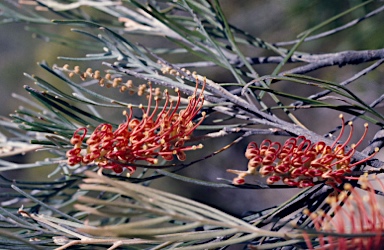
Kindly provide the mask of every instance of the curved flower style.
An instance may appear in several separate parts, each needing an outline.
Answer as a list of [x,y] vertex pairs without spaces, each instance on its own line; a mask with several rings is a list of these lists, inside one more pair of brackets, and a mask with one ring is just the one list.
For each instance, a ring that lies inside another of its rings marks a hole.
[[99,167],[110,169],[117,173],[121,173],[126,167],[132,174],[136,168],[128,165],[140,161],[145,161],[151,164],[156,164],[159,156],[168,161],[172,160],[175,154],[178,159],[182,161],[186,159],[185,151],[198,149],[203,147],[202,145],[184,146],[185,142],[189,140],[191,135],[196,128],[201,124],[205,117],[205,112],[202,112],[202,118],[196,123],[193,121],[202,108],[204,101],[203,90],[204,92],[205,82],[199,95],[197,92],[198,88],[198,82],[196,82],[196,87],[193,95],[189,97],[189,101],[186,108],[178,111],[180,105],[181,97],[178,89],[175,90],[178,96],[176,104],[171,99],[167,90],[164,91],[165,101],[163,108],[159,109],[159,97],[155,95],[155,108],[151,111],[153,95],[151,84],[149,82],[149,95],[147,108],[141,107],[143,114],[141,120],[133,118],[133,110],[130,105],[129,112],[123,112],[127,119],[115,131],[110,123],[100,124],[86,141],[87,147],[84,151],[82,145],[87,133],[87,128],[80,128],[76,130],[71,140],[71,144],[75,146],[67,152],[68,162],[69,165],[96,163]]
[[281,147],[280,143],[267,140],[262,141],[260,147],[254,142],[249,143],[245,153],[246,158],[249,159],[247,171],[242,171],[229,169],[226,171],[239,175],[232,181],[235,185],[245,184],[245,176],[259,174],[264,177],[268,177],[266,183],[270,185],[282,180],[288,186],[304,187],[313,186],[315,181],[326,181],[330,184],[340,184],[347,173],[350,173],[353,167],[366,161],[374,156],[374,154],[360,161],[351,164],[351,158],[355,152],[355,148],[364,140],[368,129],[368,124],[365,124],[365,131],[361,138],[357,143],[352,145],[350,151],[345,148],[350,141],[353,131],[353,126],[352,122],[348,123],[351,129],[347,140],[342,144],[337,144],[344,132],[345,128],[343,115],[339,115],[342,122],[342,127],[340,133],[331,146],[327,145],[322,141],[314,143],[302,136],[295,138],[289,138]]
[[[315,236],[317,240],[311,241],[311,236],[305,231],[304,236],[308,249],[335,249],[341,250],[354,249],[368,250],[375,249],[381,249],[384,244],[384,216],[382,204],[379,203],[378,197],[373,186],[373,181],[377,181],[379,191],[384,192],[384,186],[381,180],[375,174],[372,182],[365,174],[359,178],[361,184],[362,190],[355,189],[349,182],[344,185],[344,190],[337,196],[332,196],[327,199],[327,203],[330,205],[331,209],[328,213],[321,211],[311,213],[307,208],[304,212],[312,221],[316,230]],[[312,244],[318,245],[314,248]]]

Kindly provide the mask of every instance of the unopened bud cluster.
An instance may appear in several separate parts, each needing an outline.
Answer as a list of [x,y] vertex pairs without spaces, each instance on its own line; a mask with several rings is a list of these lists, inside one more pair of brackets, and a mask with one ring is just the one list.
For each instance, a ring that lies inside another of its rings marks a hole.
[[177,70],[173,68],[172,67],[162,63],[161,61],[156,62],[162,66],[161,70],[163,74],[167,74],[180,77],[180,78],[184,78],[184,74],[188,76],[193,76],[191,77],[197,78],[197,74],[196,71],[191,72],[190,70],[183,68],[182,68],[179,70]]
[[[76,66],[72,69],[68,66],[70,65],[66,64],[62,67],[55,66],[56,68],[68,74],[70,78],[74,77],[76,75],[83,81],[87,80],[91,80],[93,79],[98,81],[99,86],[109,88],[117,88],[120,92],[124,92],[129,91],[130,94],[136,94],[140,96],[148,94],[149,88],[146,84],[141,84],[137,86],[134,85],[132,80],[123,81],[123,78],[115,76],[109,73],[103,74],[98,70],[93,70],[92,68],[88,68],[84,71],[80,70],[80,66]],[[151,89],[151,91],[154,92],[154,96],[158,97],[162,97],[160,88]]]

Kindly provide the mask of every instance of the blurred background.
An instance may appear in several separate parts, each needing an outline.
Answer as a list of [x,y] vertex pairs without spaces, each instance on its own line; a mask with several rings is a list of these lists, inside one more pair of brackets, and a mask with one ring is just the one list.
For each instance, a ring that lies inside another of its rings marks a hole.
[[[295,0],[291,1],[279,0],[266,1],[262,0],[219,1],[230,23],[245,31],[270,43],[292,40],[300,33],[341,12],[362,2],[358,0],[339,1],[327,0]],[[78,50],[35,38],[32,32],[25,30],[26,24],[21,23],[0,24],[0,95],[1,101],[0,116],[8,116],[21,104],[12,97],[12,93],[28,96],[22,85],[34,85],[23,73],[34,74],[54,83],[57,79],[52,78],[36,64],[44,59],[50,64],[65,65],[66,61],[58,60],[56,56],[83,56],[88,52]],[[285,201],[298,190],[293,189],[283,190],[230,190],[202,187],[167,178],[154,182],[156,187],[201,201],[235,215],[240,215],[249,210],[256,211]],[[329,37],[306,43],[298,49],[310,53],[328,53],[349,50],[363,50],[384,48],[384,12],[351,28]],[[241,142],[222,154],[184,170],[181,174],[200,179],[215,181],[219,178],[232,179],[232,175],[226,173],[226,169],[246,169],[247,161],[243,155],[247,144],[251,140],[260,141],[267,138],[260,136],[255,136]],[[325,134],[340,124],[339,112],[319,109],[298,111],[294,114],[310,129],[320,134]],[[349,89],[369,104],[384,93],[383,65],[350,85]],[[347,79],[369,65],[367,64],[325,68],[311,73],[308,75],[336,82],[340,82]],[[356,11],[330,24],[326,29],[331,29],[344,24],[349,21],[362,16],[383,3],[379,2]],[[198,70],[200,74],[217,82],[229,82],[234,80],[231,75],[216,68]],[[43,166],[39,171],[17,172],[13,171],[5,174],[19,178],[40,178],[53,170]],[[202,151],[211,152],[231,142],[235,137],[218,140],[212,146],[209,141]],[[164,41],[160,39],[149,39],[137,36],[127,36],[131,39],[150,47],[163,46],[155,43]],[[69,26],[41,26],[44,30],[58,32],[72,36]],[[256,71],[261,75],[271,74],[276,65],[256,65]],[[317,92],[317,89],[303,88],[294,88],[294,94],[306,96]],[[269,56],[264,50],[245,49],[245,54],[252,56]],[[292,85],[280,83],[275,87],[282,91],[292,92]],[[28,156],[16,156],[13,160],[17,162],[38,160]],[[357,122],[355,135],[358,139],[362,132],[362,122]],[[372,126],[367,138],[372,138],[379,128]],[[118,121],[124,118],[119,113],[110,118]],[[111,95],[121,95],[118,91],[112,89]],[[191,159],[198,156],[199,152],[190,155]],[[59,82],[57,82],[58,87],[65,89]],[[33,157],[42,158],[36,153]],[[384,114],[382,106],[379,111]]]

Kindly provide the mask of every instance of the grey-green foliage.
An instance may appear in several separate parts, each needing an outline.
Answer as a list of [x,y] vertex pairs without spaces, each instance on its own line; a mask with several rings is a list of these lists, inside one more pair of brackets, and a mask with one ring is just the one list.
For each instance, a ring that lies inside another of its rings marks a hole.
[[[317,109],[334,110],[349,115],[351,120],[364,120],[379,128],[383,127],[383,115],[377,108],[384,97],[380,95],[367,102],[346,85],[372,71],[383,63],[382,56],[370,57],[366,55],[380,54],[380,50],[359,54],[351,52],[348,56],[361,56],[360,61],[351,61],[337,53],[324,53],[301,50],[309,41],[354,28],[356,24],[381,13],[383,7],[380,2],[366,1],[346,8],[304,30],[294,42],[269,42],[235,26],[228,21],[219,1],[191,0],[165,1],[66,1],[38,0],[35,7],[9,1],[0,3],[2,23],[23,22],[27,24],[27,29],[43,39],[81,50],[83,57],[60,56],[60,60],[85,67],[89,64],[117,78],[130,79],[172,89],[178,89],[186,95],[192,95],[196,81],[200,87],[206,83],[204,112],[208,113],[205,123],[200,127],[201,135],[192,140],[213,141],[223,138],[236,138],[224,148],[208,147],[193,160],[167,163],[151,166],[136,164],[138,174],[131,178],[115,175],[103,176],[88,172],[84,175],[85,169],[96,169],[95,163],[88,166],[67,166],[65,152],[73,146],[68,142],[78,127],[94,128],[101,123],[110,123],[116,128],[121,121],[108,119],[107,113],[120,113],[130,105],[137,108],[142,106],[119,97],[116,90],[96,87],[100,80],[82,76],[85,69],[71,77],[67,74],[76,71],[62,65],[52,65],[45,62],[39,63],[47,74],[41,76],[25,74],[35,85],[24,87],[32,99],[14,95],[24,105],[8,118],[2,118],[1,156],[6,157],[36,150],[47,151],[50,155],[45,160],[21,164],[5,158],[0,161],[0,172],[52,165],[54,169],[50,176],[58,179],[49,182],[2,179],[2,185],[14,189],[5,193],[0,212],[3,227],[17,233],[10,239],[6,230],[0,230],[0,243],[12,249],[52,249],[62,245],[60,249],[79,244],[94,247],[159,249],[163,248],[200,249],[223,247],[244,242],[253,244],[261,249],[270,249],[290,245],[300,248],[305,246],[301,228],[292,228],[289,222],[293,221],[310,231],[309,241],[318,246],[317,232],[311,231],[312,223],[300,212],[306,207],[315,210],[321,205],[316,199],[323,199],[333,191],[323,184],[303,190],[286,202],[242,220],[195,201],[147,187],[154,180],[166,176],[205,187],[225,188],[266,189],[286,186],[270,186],[260,183],[238,186],[231,185],[230,180],[214,181],[201,180],[179,174],[181,170],[198,163],[202,164],[213,156],[218,157],[225,151],[245,138],[254,135],[278,135],[305,136],[313,142],[324,141],[329,145],[333,142],[303,125],[306,112],[313,112]],[[307,73],[336,64],[341,65],[377,61],[356,73],[355,76],[340,83],[337,78],[315,77]],[[45,30],[45,25],[68,26],[76,35],[70,37]],[[135,35],[163,41],[157,47],[133,42]],[[229,80],[220,83],[215,80],[215,75],[202,75],[218,67]],[[361,160],[367,157],[366,152],[373,152],[370,147],[383,147],[376,139],[363,153],[357,151],[353,159]],[[260,64],[274,64],[269,74],[263,75],[257,71]],[[291,91],[289,86],[307,90],[314,94],[309,96]],[[271,56],[248,56],[245,51],[259,50]],[[369,163],[378,168],[383,166],[382,161],[374,160]],[[59,84],[45,80],[48,75],[57,80]],[[42,8],[49,12],[38,11],[34,7]],[[72,92],[63,89],[65,84]]]

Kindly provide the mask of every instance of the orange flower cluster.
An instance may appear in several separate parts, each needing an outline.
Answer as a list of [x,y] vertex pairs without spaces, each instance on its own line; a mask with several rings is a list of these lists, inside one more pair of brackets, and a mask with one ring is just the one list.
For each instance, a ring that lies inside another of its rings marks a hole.
[[[311,212],[306,208],[303,213],[309,216],[317,232],[317,239],[313,241],[305,231],[304,236],[308,249],[336,249],[340,250],[355,249],[369,250],[374,249],[382,249],[384,242],[383,234],[384,232],[384,215],[381,202],[374,188],[375,185],[379,192],[384,192],[384,183],[375,175],[369,181],[368,176],[364,175],[359,178],[362,190],[355,189],[349,182],[344,185],[344,190],[337,196],[331,196],[325,201],[330,205],[331,209],[327,213],[321,210],[315,212]],[[317,244],[315,248],[313,244]]]
[[363,160],[351,164],[351,158],[355,152],[355,148],[362,142],[366,135],[368,128],[368,124],[365,124],[365,131],[362,137],[357,143],[352,145],[350,151],[345,148],[350,141],[353,131],[353,127],[352,122],[348,123],[351,128],[347,140],[342,144],[337,144],[344,132],[344,120],[341,114],[342,126],[341,131],[339,135],[331,146],[322,141],[314,143],[302,136],[295,138],[290,138],[282,145],[277,142],[272,142],[269,140],[264,140],[259,147],[255,142],[249,143],[245,153],[246,158],[249,159],[247,171],[243,171],[228,169],[227,171],[238,175],[238,177],[234,178],[233,183],[239,185],[245,183],[245,176],[259,174],[264,177],[268,177],[266,181],[269,186],[279,181],[289,186],[304,187],[313,186],[316,181],[328,181],[329,184],[335,183],[340,184],[347,173],[350,173],[353,167],[366,161],[374,156],[374,154]]
[[67,152],[68,164],[72,166],[80,163],[87,164],[94,163],[103,168],[110,169],[117,173],[121,173],[126,167],[132,174],[136,168],[128,165],[140,161],[144,161],[155,165],[158,161],[158,156],[168,161],[172,160],[175,156],[182,161],[186,158],[185,151],[193,150],[202,148],[202,144],[190,146],[183,145],[189,140],[194,130],[201,124],[205,116],[205,112],[202,112],[202,118],[196,123],[193,121],[202,108],[204,101],[204,86],[199,94],[197,81],[193,95],[188,98],[189,100],[187,107],[178,112],[181,100],[181,98],[178,88],[176,91],[178,96],[176,104],[171,99],[167,90],[164,91],[165,99],[165,103],[161,109],[159,97],[155,95],[155,108],[151,111],[152,100],[153,98],[151,83],[149,89],[148,104],[147,108],[141,107],[143,114],[141,120],[133,118],[133,111],[131,105],[128,112],[124,112],[126,119],[115,131],[110,123],[100,124],[86,141],[87,149],[82,149],[83,142],[87,133],[87,128],[80,128],[76,130],[70,142],[74,147]]

